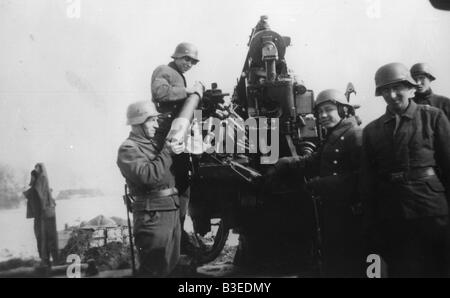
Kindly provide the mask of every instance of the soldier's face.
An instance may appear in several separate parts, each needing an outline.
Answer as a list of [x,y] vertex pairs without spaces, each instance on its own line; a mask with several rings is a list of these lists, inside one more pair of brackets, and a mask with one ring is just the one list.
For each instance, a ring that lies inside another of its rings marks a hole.
[[388,106],[395,112],[399,114],[405,111],[409,104],[409,99],[413,97],[415,89],[409,85],[399,82],[401,83],[396,83],[388,85],[382,88],[381,89],[381,93]]
[[197,61],[187,56],[183,57],[174,59],[176,65],[180,72],[184,73],[190,70],[194,64],[195,65],[197,62]]
[[424,75],[418,75],[414,77],[415,80],[418,85],[417,90],[418,93],[424,93],[430,89],[430,84],[431,82],[428,76]]
[[321,105],[317,108],[319,124],[326,128],[331,128],[337,125],[341,120],[340,115],[339,117],[338,109],[336,105],[332,103],[326,102]]
[[157,119],[159,118],[155,117],[149,117],[146,122],[142,125],[144,132],[145,133],[147,137],[151,138],[155,136],[156,130],[159,127]]

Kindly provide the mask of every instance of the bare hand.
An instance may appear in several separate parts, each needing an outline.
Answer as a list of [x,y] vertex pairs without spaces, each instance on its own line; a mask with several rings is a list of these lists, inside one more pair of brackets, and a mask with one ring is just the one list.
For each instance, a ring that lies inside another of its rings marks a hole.
[[177,155],[183,152],[185,148],[184,143],[182,142],[171,142],[167,141],[166,144],[166,145],[171,153]]

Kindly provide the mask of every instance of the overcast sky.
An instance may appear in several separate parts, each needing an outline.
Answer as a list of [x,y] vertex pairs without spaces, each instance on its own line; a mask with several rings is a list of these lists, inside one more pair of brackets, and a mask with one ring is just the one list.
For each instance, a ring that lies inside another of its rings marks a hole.
[[353,82],[357,91],[354,101],[362,105],[360,113],[365,125],[385,111],[383,99],[374,97],[374,73],[381,65],[392,62],[402,62],[409,66],[420,61],[429,62],[434,68],[437,79],[433,84],[433,90],[450,97],[450,12],[434,10],[427,0],[318,0],[312,1],[290,0],[222,0],[168,1],[140,0],[68,0],[12,1],[0,0],[0,162],[10,164],[14,169],[30,171],[36,162],[46,162],[52,187],[57,191],[64,188],[97,187],[107,190],[122,190],[123,180],[115,163],[118,147],[127,136],[129,128],[125,126],[125,109],[131,101],[150,99],[150,76],[155,66],[168,63],[175,46],[182,41],[192,42],[199,47],[200,63],[187,74],[188,85],[198,79],[208,86],[215,81],[225,91],[231,93],[242,68],[247,51],[248,36],[261,15],[268,15],[271,29],[292,39],[292,46],[287,49],[286,57],[288,65],[316,94],[327,87],[344,90],[348,81]]

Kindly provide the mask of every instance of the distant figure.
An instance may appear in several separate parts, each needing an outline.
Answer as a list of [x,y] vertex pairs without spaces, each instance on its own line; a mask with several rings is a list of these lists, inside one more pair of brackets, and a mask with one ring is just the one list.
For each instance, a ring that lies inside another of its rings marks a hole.
[[417,63],[411,67],[410,71],[411,75],[417,84],[417,89],[415,93],[415,97],[411,100],[418,104],[429,105],[440,109],[444,112],[448,119],[450,119],[450,98],[440,95],[434,93],[431,88],[431,82],[436,79],[429,65],[425,63]]
[[40,259],[41,259],[41,266],[50,268],[51,266],[50,255],[55,263],[58,258],[58,243],[56,226],[55,207],[55,203],[50,191],[47,173],[43,163],[37,163],[31,174],[30,188],[24,192],[24,195],[27,199],[27,218],[34,218],[34,230],[37,241],[37,245]]

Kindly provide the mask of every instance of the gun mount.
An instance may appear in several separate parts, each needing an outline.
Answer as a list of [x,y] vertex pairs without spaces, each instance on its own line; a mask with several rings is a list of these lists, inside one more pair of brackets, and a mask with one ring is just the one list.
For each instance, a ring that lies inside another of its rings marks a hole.
[[[312,154],[321,138],[320,130],[313,115],[314,94],[288,70],[285,55],[290,39],[270,29],[267,18],[263,16],[251,33],[248,45],[249,49],[241,73],[229,104],[223,99],[230,94],[223,93],[214,82],[211,89],[205,91],[201,106],[202,112],[203,137],[207,140],[212,135],[214,152],[205,153],[193,157],[193,176],[189,212],[194,224],[194,230],[201,247],[198,257],[200,263],[208,262],[217,257],[223,248],[230,228],[240,233],[240,251],[234,260],[242,264],[252,262],[266,254],[268,250],[272,250],[272,258],[274,253],[287,255],[291,253],[304,261],[303,256],[310,253],[313,225],[311,201],[298,199],[307,195],[301,184],[293,178],[282,182],[277,189],[271,189],[271,184],[265,182],[265,173],[271,169],[279,157]],[[268,160],[268,151],[256,150],[261,139],[266,134],[270,137],[272,149],[278,150],[275,160]],[[261,254],[258,247],[266,247]],[[272,241],[269,246],[263,242]],[[288,247],[289,252],[282,252]]]

